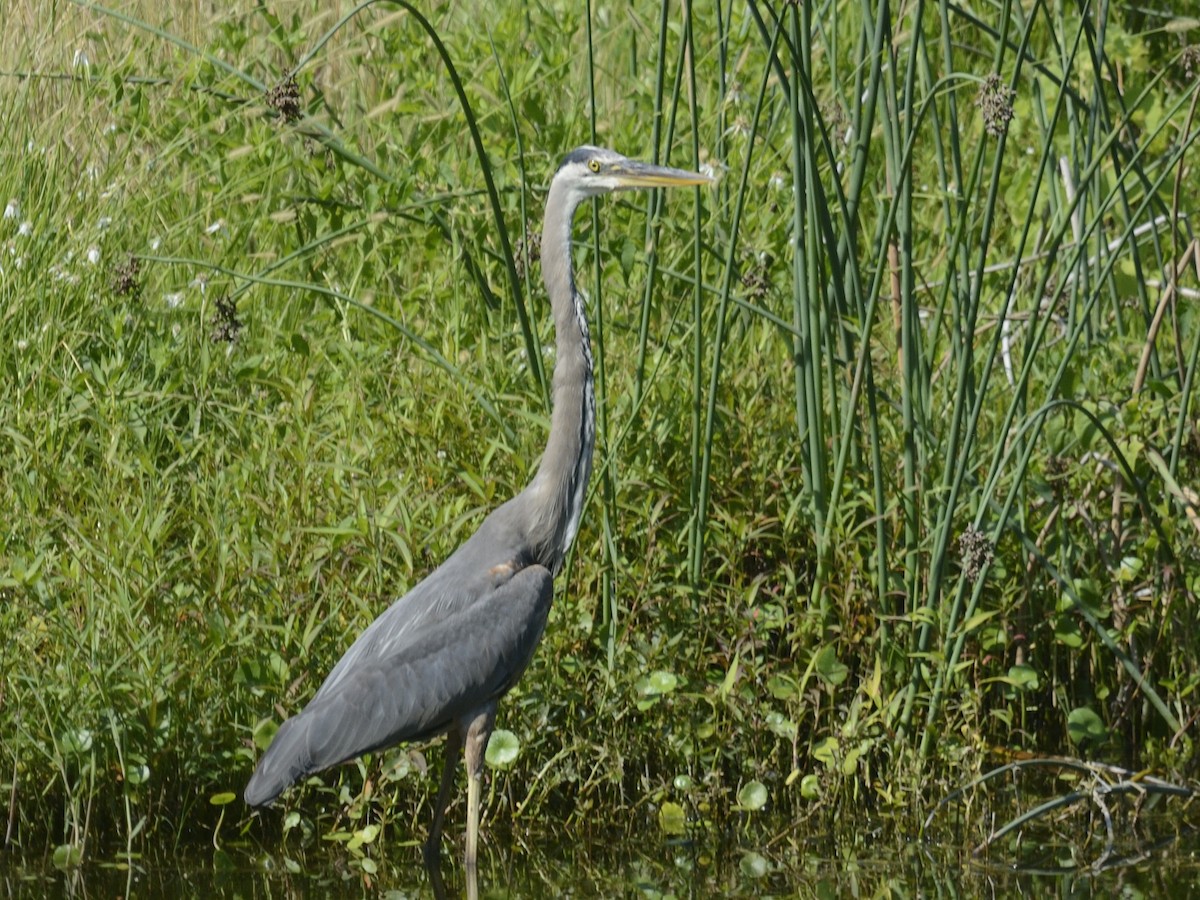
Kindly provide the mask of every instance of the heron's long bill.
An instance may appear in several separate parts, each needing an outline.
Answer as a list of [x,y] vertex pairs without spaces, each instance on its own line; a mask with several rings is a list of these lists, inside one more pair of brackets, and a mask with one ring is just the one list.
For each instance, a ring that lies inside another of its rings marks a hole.
[[655,165],[634,161],[627,161],[612,164],[609,174],[623,188],[636,188],[708,185],[714,182],[713,178],[704,174],[668,167]]

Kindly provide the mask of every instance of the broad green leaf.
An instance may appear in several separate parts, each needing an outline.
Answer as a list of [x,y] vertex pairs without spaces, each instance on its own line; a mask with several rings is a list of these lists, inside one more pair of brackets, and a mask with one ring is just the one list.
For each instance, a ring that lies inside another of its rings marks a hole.
[[1054,634],[1056,642],[1072,649],[1077,649],[1083,645],[1083,636],[1074,618],[1062,617],[1055,623]]
[[740,861],[739,867],[743,875],[749,878],[761,878],[768,874],[771,868],[767,860],[758,853],[752,851],[745,854]]
[[1085,742],[1094,743],[1100,743],[1107,739],[1108,732],[1103,722],[1095,712],[1087,707],[1080,707],[1071,711],[1068,716],[1068,734],[1073,743],[1080,744]]
[[777,711],[770,711],[764,717],[766,725],[771,732],[779,736],[790,740],[795,738],[798,730],[796,723]]
[[79,728],[67,731],[60,737],[60,744],[64,753],[79,755],[89,752],[93,745],[93,734],[88,728]]
[[839,751],[839,745],[837,739],[832,737],[826,737],[815,744],[812,751],[813,758],[831,768],[834,763],[835,758]]
[[798,690],[795,680],[788,676],[776,675],[768,679],[767,686],[768,691],[774,699],[781,700],[786,700],[793,697],[797,694]]
[[740,808],[749,811],[757,811],[763,808],[768,800],[768,792],[766,788],[761,782],[754,780],[744,785],[738,794],[738,801]]
[[81,864],[83,858],[82,847],[72,844],[64,844],[56,847],[53,853],[52,859],[52,863],[56,868],[63,869],[76,867]]
[[1013,665],[1008,672],[1008,682],[1020,690],[1036,690],[1039,685],[1039,677],[1037,671],[1031,667],[1026,665]]
[[847,753],[841,764],[841,773],[846,776],[850,776],[854,774],[857,768],[858,763],[863,751],[859,748],[851,748]]
[[829,685],[838,686],[845,681],[849,673],[849,669],[837,659],[836,652],[832,645],[826,645],[816,654],[815,669],[819,677]]
[[648,680],[648,693],[657,694],[666,694],[670,693],[676,689],[678,682],[677,677],[673,674],[664,670],[660,670],[652,673]]
[[143,763],[128,763],[125,768],[125,779],[128,784],[133,785],[139,785],[144,783],[150,779],[150,770],[148,766]]
[[686,833],[686,813],[681,805],[671,802],[666,802],[659,808],[659,823],[664,833],[671,835],[681,835]]
[[491,735],[485,755],[486,762],[490,767],[499,769],[508,768],[517,758],[520,751],[520,742],[516,735],[510,731],[503,729],[496,729]]
[[273,739],[279,728],[279,723],[273,719],[263,719],[256,726],[253,732],[252,739],[255,745],[259,750],[266,751],[269,747]]

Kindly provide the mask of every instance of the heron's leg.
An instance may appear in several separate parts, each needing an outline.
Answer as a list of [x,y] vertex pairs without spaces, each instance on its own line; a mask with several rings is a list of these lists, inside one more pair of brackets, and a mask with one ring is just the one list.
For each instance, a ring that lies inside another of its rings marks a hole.
[[468,817],[465,866],[469,872],[476,867],[477,857],[481,789],[485,752],[495,719],[496,703],[492,702],[477,712],[467,723],[465,739],[465,756],[468,779]]
[[444,762],[441,781],[435,805],[433,821],[424,849],[424,855],[427,866],[434,867],[439,857],[441,835],[446,811],[454,784],[456,770],[463,744],[463,736],[458,728],[453,727],[448,731],[445,745]]

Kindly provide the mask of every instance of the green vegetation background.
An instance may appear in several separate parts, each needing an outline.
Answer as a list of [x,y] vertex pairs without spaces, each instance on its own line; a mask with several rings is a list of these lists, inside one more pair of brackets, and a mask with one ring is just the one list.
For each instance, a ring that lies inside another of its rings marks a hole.
[[15,0],[0,43],[0,510],[0,795],[8,799],[6,844],[35,855],[59,846],[189,840],[216,826],[338,837],[357,860],[381,832],[398,843],[423,835],[439,747],[403,748],[321,776],[256,825],[236,798],[277,722],[298,711],[354,636],[531,477],[546,434],[550,328],[535,255],[544,190],[561,154],[587,141],[723,176],[714,191],[612,199],[577,220],[579,280],[588,291],[601,375],[601,433],[591,500],[539,654],[500,712],[487,818],[523,830],[762,828],[774,833],[886,809],[911,826],[951,787],[1015,754],[1069,754],[1193,777],[1200,677],[1196,379],[1200,334],[1194,226],[1198,22],[1173,14],[1049,2],[992,4],[976,15],[953,3],[702,4],[431,4],[424,9],[336,4],[52,4]]

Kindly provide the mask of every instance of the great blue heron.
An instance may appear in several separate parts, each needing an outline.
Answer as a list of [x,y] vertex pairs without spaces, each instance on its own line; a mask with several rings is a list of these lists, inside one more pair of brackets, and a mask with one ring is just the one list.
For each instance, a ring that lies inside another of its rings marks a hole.
[[354,642],[301,713],[283,722],[246,788],[245,801],[252,806],[268,804],[299,778],[377,749],[447,733],[444,768],[424,855],[435,860],[459,754],[464,750],[469,778],[466,865],[473,870],[477,857],[480,792],[484,755],[500,697],[515,684],[530,660],[544,630],[552,597],[552,583],[576,534],[591,470],[595,431],[595,405],[591,349],[584,301],[574,285],[571,251],[572,219],[584,199],[620,190],[709,183],[708,176],[633,161],[610,150],[585,145],[565,156],[552,181],[546,203],[541,257],[543,276],[554,318],[557,350],[549,440],[536,475],[525,489],[491,513],[472,536],[436,570],[382,613]]

